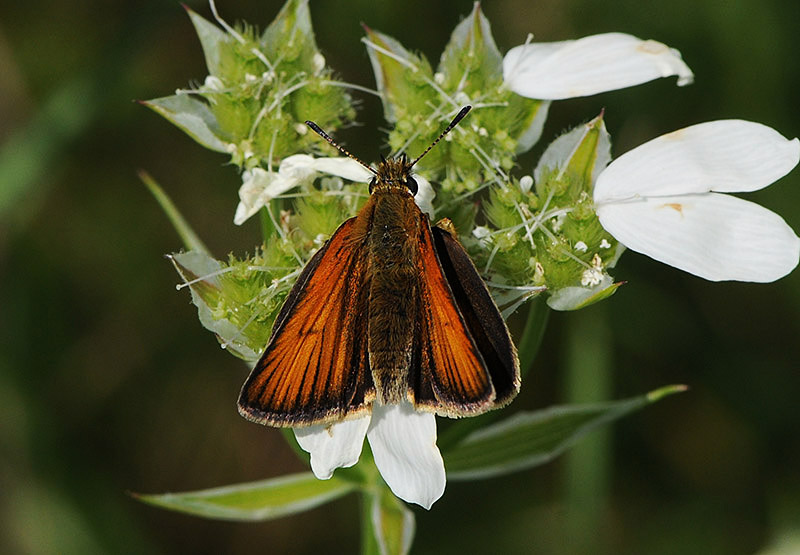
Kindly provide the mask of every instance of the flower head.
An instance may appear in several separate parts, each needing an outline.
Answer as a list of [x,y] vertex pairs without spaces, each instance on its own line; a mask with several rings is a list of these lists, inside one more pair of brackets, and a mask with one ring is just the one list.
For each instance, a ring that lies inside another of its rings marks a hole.
[[352,420],[347,420],[329,425],[318,425],[294,429],[298,444],[311,455],[311,468],[318,479],[329,479],[336,468],[353,466],[359,460],[365,436],[369,441],[376,465],[386,483],[398,498],[428,508],[443,494],[445,485],[445,472],[443,460],[436,444],[436,427],[435,416],[431,413],[415,411],[412,405],[407,402],[397,405],[382,405],[376,402],[373,406],[371,415]]
[[611,163],[598,177],[593,194],[597,214],[603,227],[628,248],[675,267],[712,281],[730,280],[768,282],[781,278],[797,266],[800,255],[800,239],[780,216],[756,204],[723,193],[756,191],[765,187],[789,172],[800,161],[800,140],[788,140],[772,129],[761,124],[739,120],[721,120],[696,125],[656,138],[630,151]]

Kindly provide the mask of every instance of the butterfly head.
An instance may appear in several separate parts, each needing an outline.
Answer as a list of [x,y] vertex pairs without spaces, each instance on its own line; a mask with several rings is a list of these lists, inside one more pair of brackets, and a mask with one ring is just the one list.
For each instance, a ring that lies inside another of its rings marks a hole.
[[384,158],[378,166],[374,176],[370,182],[369,189],[370,193],[377,189],[401,190],[410,192],[411,195],[416,195],[418,188],[418,184],[411,174],[411,169],[414,163],[409,161],[406,155],[402,154],[401,156],[394,158],[388,160]]

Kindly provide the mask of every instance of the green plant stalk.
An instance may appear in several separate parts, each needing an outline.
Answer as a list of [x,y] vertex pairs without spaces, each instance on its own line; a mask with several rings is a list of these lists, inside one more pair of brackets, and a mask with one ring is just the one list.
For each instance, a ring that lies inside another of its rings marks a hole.
[[[604,516],[611,476],[611,427],[603,427],[584,439],[566,454],[563,486],[568,509],[565,535],[573,544],[569,549],[577,552],[585,552],[595,545],[604,527]],[[564,345],[566,365],[564,381],[565,402],[572,404],[609,400],[612,396],[612,356],[611,333],[608,327],[606,305],[601,303],[588,309],[573,313],[569,321],[567,335]]]
[[381,487],[385,487],[381,482],[380,474],[374,462],[369,444],[365,441],[360,460],[355,467],[361,471],[364,481],[360,497],[361,537],[361,547],[360,551],[362,555],[380,555],[380,551],[377,538],[377,532],[374,527],[371,511],[374,491]]

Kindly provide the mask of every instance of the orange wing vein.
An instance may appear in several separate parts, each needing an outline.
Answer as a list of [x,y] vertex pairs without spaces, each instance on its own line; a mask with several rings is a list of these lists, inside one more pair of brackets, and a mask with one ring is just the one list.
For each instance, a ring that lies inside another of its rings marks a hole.
[[375,396],[367,355],[367,322],[369,290],[366,249],[362,238],[356,238],[353,233],[355,217],[341,225],[328,242],[307,264],[287,298],[276,320],[272,335],[264,353],[242,388],[238,404],[240,413],[252,421],[274,426],[298,426],[325,423],[365,410]]

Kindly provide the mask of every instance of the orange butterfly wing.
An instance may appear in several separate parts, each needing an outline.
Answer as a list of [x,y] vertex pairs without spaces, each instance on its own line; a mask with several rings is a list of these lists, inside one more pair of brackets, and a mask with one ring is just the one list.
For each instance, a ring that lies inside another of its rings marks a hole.
[[436,253],[430,225],[426,216],[422,215],[423,220],[419,240],[419,311],[418,332],[412,358],[412,374],[410,378],[416,406],[445,416],[458,417],[476,414],[492,408],[495,395],[495,391],[483,358],[461,314]]
[[242,388],[238,404],[240,414],[253,421],[274,426],[299,426],[330,422],[361,411],[365,411],[375,396],[367,353],[367,325],[369,286],[368,259],[363,234],[355,231],[357,218],[344,222],[330,239],[307,264],[287,298],[275,322],[272,335],[264,353]]
[[496,396],[494,402],[495,407],[503,406],[511,401],[520,390],[520,368],[516,350],[507,327],[485,284],[464,248],[459,241],[451,222],[445,219],[432,228],[436,253],[444,273],[466,325],[482,356],[490,375]]

